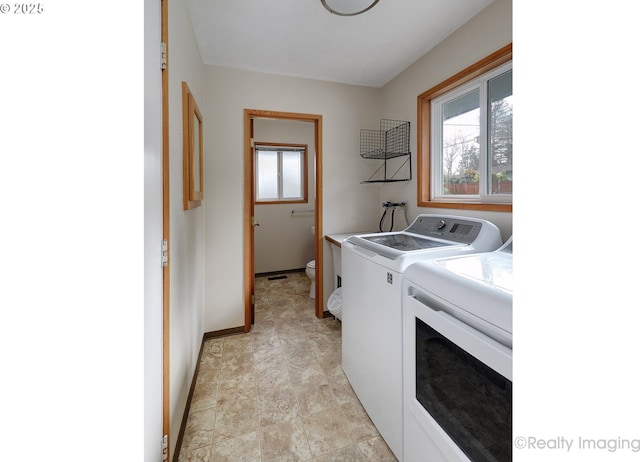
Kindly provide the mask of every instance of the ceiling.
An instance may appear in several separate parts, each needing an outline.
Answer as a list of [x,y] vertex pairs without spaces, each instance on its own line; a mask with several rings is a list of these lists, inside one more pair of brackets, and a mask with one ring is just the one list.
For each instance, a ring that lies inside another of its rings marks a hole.
[[189,10],[201,58],[204,63],[238,69],[374,87],[382,87],[492,2],[494,0],[381,0],[370,10],[358,16],[345,17],[332,14],[324,8],[320,0],[187,0]]

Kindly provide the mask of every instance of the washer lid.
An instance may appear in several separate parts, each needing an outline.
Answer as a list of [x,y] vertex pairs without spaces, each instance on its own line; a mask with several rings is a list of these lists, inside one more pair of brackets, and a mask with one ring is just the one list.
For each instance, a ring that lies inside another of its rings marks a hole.
[[363,236],[363,239],[398,250],[407,251],[419,250],[445,246],[449,245],[453,245],[456,243],[448,243],[402,233],[395,233],[395,234]]
[[[358,235],[349,237],[346,242],[368,250],[376,254],[391,260],[401,260],[405,258],[411,258],[420,255],[424,256],[428,255],[433,258],[449,256],[454,254],[458,255],[474,250],[470,245],[457,243],[411,235],[403,232],[398,233],[381,233],[366,235]],[[455,249],[459,249],[456,253]]]

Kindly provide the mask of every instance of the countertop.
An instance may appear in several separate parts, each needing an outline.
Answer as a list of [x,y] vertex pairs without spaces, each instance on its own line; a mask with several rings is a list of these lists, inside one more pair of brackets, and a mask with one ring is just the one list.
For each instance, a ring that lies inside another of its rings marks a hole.
[[331,234],[325,235],[325,239],[331,243],[339,247],[341,247],[341,243],[349,237],[353,235],[362,234],[369,234],[372,232],[353,232],[349,233],[343,233]]

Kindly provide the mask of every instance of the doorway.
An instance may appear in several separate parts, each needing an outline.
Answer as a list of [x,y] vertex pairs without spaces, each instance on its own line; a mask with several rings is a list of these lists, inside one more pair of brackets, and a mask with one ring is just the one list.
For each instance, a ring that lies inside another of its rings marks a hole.
[[245,270],[244,279],[245,316],[244,331],[249,333],[254,317],[254,302],[255,298],[254,237],[256,223],[254,209],[255,186],[253,165],[254,153],[254,119],[268,119],[310,122],[314,124],[315,160],[315,194],[314,205],[315,239],[316,281],[315,304],[315,315],[319,318],[324,317],[323,308],[323,287],[322,204],[322,116],[320,115],[245,109],[244,114],[244,227],[244,266]]

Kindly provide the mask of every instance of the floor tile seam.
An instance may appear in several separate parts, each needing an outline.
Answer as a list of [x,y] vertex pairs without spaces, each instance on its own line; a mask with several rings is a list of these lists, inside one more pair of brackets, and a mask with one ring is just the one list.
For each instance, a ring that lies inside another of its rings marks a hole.
[[[332,452],[341,450],[351,445],[356,443],[352,441],[344,446],[339,446],[341,447],[331,449],[331,450],[314,455],[310,449],[310,452],[312,455],[311,459],[307,459],[307,461],[312,461],[317,458],[322,457]],[[309,437],[307,433],[307,429],[303,419],[301,419],[303,430],[308,441],[309,441]],[[310,417],[321,412],[325,412],[333,409],[332,407],[317,412],[308,416]],[[346,415],[340,410],[344,419],[347,420]],[[334,407],[340,407],[339,405]]]
[[256,424],[257,428],[256,433],[257,433],[258,447],[260,457],[260,461],[262,462],[264,458],[262,444],[262,430],[260,425],[260,421],[259,410],[257,402],[258,397],[256,392],[256,411],[257,417],[256,415],[257,420]]
[[[215,380],[216,382],[215,389],[216,387],[214,401],[213,405],[205,407],[193,412],[197,412],[209,409],[215,409],[218,407],[217,400],[218,402],[219,391],[220,381],[218,376]],[[190,415],[192,411],[191,408],[191,402],[190,407],[189,413]]]
[[228,353],[220,358],[221,362],[227,362],[231,361],[235,358],[241,357],[245,355],[253,355],[253,351],[248,351],[240,350],[242,351],[237,351],[232,353]]
[[244,346],[241,347],[243,348],[237,349],[233,348],[231,352],[227,352],[223,351],[220,358],[223,361],[239,356],[241,356],[247,354],[253,354],[253,346],[250,342],[249,346],[252,348],[249,350]]
[[[195,431],[205,433],[210,432],[211,434],[211,439],[209,443],[207,443],[199,445],[192,446],[192,443],[193,442],[189,441],[189,450],[185,453],[190,453],[195,451],[206,447],[211,446],[214,444],[214,436],[213,434],[214,430],[197,430]],[[181,447],[180,453],[183,454],[182,447]]]
[[[215,408],[214,412],[217,414],[218,405],[218,401],[220,392],[220,388],[221,378],[220,374],[216,374],[216,383],[215,400],[215,404],[214,408]],[[215,429],[215,424],[214,427]]]
[[227,438],[223,438],[217,441],[215,439],[215,433],[212,439],[212,444],[211,455],[212,459],[214,455],[215,445],[221,441],[227,441],[233,439],[239,440],[245,436],[254,433],[256,434],[260,459],[261,462],[263,460],[261,431],[259,423],[258,407],[257,398],[258,400],[257,394],[252,398],[255,402],[256,416],[256,430],[252,431],[239,435],[235,435]]
[[230,354],[226,356],[223,355],[220,360],[222,364],[221,365],[231,362],[236,359],[241,358],[241,357],[251,355],[249,356],[253,357],[253,352],[248,352],[245,351],[241,352],[237,352],[234,354]]
[[[289,375],[289,370],[287,367],[287,363],[284,357],[284,352],[281,347],[278,346],[277,349],[279,350],[277,353],[278,359],[279,360],[272,364],[275,367],[282,365],[285,369],[287,374],[287,383],[291,384],[291,378]],[[254,360],[254,371],[257,369],[255,363],[255,357]],[[257,384],[257,380],[256,378],[256,382]]]
[[[304,427],[302,420],[302,416],[300,416],[300,411],[302,408],[299,397],[295,390],[295,387],[291,381],[291,380],[288,367],[287,370],[287,374],[289,378],[288,381],[289,386],[293,393],[294,397],[296,401],[298,412],[297,410],[297,415],[301,418],[301,423]],[[307,438],[307,444],[310,446],[308,439],[308,437],[305,433],[305,437]]]
[[[221,385],[224,380],[230,380],[236,376],[228,377],[224,377],[222,373],[217,374],[215,379],[216,383],[215,402],[214,406],[203,409],[205,410],[210,409],[214,412],[213,427],[211,431],[211,441],[210,445],[212,446],[211,453],[213,456],[213,450],[216,443],[216,423],[218,423],[219,413],[224,405],[219,405],[218,402],[220,395],[220,389]],[[255,368],[252,360],[252,368],[251,373],[255,389],[254,396],[253,398],[244,398],[241,400],[249,400],[253,399],[257,417],[257,386],[255,376]],[[238,437],[240,436],[234,436],[230,438],[221,438],[225,440]],[[197,448],[205,447],[206,445]]]
[[359,443],[352,443],[342,447],[335,449],[333,449],[330,451],[317,456],[312,457],[312,459],[310,459],[310,462],[316,461],[328,455],[335,453],[337,453],[351,446],[355,447],[359,454],[364,458],[366,458],[366,454],[363,453],[358,444]]
[[177,460],[183,460],[184,455],[186,459],[186,456],[202,449],[208,447],[210,457],[214,456],[213,455],[213,442],[207,446],[203,446],[193,449],[191,449],[187,451],[182,451],[182,447],[179,454],[179,459]]
[[370,437],[369,439],[356,442],[354,444],[359,454],[360,454],[365,458],[367,457],[367,453],[366,455],[360,446],[360,443],[367,441],[372,440],[376,438],[382,438],[378,436],[373,436],[375,437]]
[[309,358],[303,356],[296,358],[294,357],[284,358],[284,362],[287,367],[292,366],[290,367],[297,368],[308,368],[317,363],[321,368],[322,364],[314,355]]
[[[313,411],[304,414],[300,416],[305,418],[312,417],[316,414],[326,411],[334,407],[342,405],[331,389],[331,385],[327,384],[329,387],[332,397],[334,401],[326,407]],[[295,388],[293,390],[297,398],[298,394]],[[323,400],[323,402],[330,402],[330,400]]]
[[[300,408],[300,402],[299,400],[292,382],[291,381],[291,374],[289,373],[289,369],[287,366],[286,362],[286,358],[284,358],[284,354],[283,353],[284,366],[287,376],[287,386],[293,393],[293,395],[296,401],[296,416],[288,421],[293,420],[298,416]],[[259,425],[260,421],[258,421]],[[309,444],[308,442],[307,440],[307,444]]]
[[[257,419],[258,407],[257,400],[258,390],[256,377],[255,370],[255,364],[253,360],[253,355],[251,355],[252,360],[251,361],[251,373],[253,381],[254,387],[254,391],[253,398],[243,398],[246,400],[253,399],[256,411],[256,417]],[[219,396],[220,386],[223,379],[222,374],[219,374],[217,378],[216,403]],[[216,416],[216,420],[217,422],[218,412],[220,410],[220,406],[216,406],[215,410]],[[234,400],[234,403],[238,401],[240,400]],[[215,421],[214,423],[214,430],[215,428]]]
[[260,452],[260,456],[262,460],[262,457],[260,437],[258,430],[246,433],[240,435],[236,435],[226,438],[222,438],[216,441],[212,441],[211,446],[211,454],[212,458],[215,452],[216,445],[222,442],[227,441],[234,440],[239,440],[248,435],[251,435],[252,433],[256,433],[256,437],[258,440],[258,447]]
[[[279,337],[277,329],[275,327],[267,331],[252,331],[252,345],[254,348],[253,355],[260,350],[264,345],[256,345],[259,336],[264,336],[268,338],[266,345],[272,347],[281,349],[282,347],[281,341]],[[275,340],[278,343],[275,345],[271,345],[271,342]]]
[[[217,377],[219,381],[223,379],[227,380],[235,378],[240,375],[242,375],[242,372],[238,373],[238,371],[222,370],[224,365],[221,365],[221,370]],[[253,374],[254,382],[255,384],[255,361],[253,355],[254,354],[250,354],[251,372]],[[239,367],[241,371],[243,366],[246,364],[244,360]]]
[[[256,412],[256,420],[258,419],[258,412],[257,395],[252,398],[245,398],[238,400],[234,401],[234,403],[238,401],[247,401],[254,400],[254,405]],[[228,437],[224,437],[217,441],[230,440],[230,439],[239,438],[254,432],[250,432],[239,434],[241,435],[235,435]],[[217,442],[215,435],[215,423],[214,425],[214,434],[212,438],[212,444],[215,444]],[[259,423],[260,422],[256,421],[256,426],[257,430],[259,427]],[[218,414],[216,408],[216,423]]]
[[[293,393],[296,400],[297,409],[300,409],[300,404],[299,402],[290,378],[288,369],[285,367],[287,378],[287,383],[286,387],[287,387],[292,390]],[[298,411],[296,411],[296,415],[294,418],[280,422],[280,423],[287,422],[293,420],[298,417]],[[285,387],[277,387],[268,391],[271,392],[277,391]],[[261,427],[263,426],[260,423],[260,415],[258,415],[258,426]],[[258,395],[262,395],[264,393],[256,393],[256,398],[258,398]],[[259,407],[257,407],[258,412],[259,414]]]
[[395,456],[384,439],[379,433],[378,435],[362,440],[356,443],[356,445],[361,453],[366,457],[366,456],[360,446],[361,443],[364,443],[368,441],[379,439],[384,444],[388,451],[391,455],[391,459],[386,459],[386,461],[391,462],[391,461],[398,462],[397,458]]
[[[263,425],[262,422],[261,424],[263,415],[260,412],[260,405],[258,405],[258,426],[262,428],[263,427],[267,427],[271,425],[288,422],[296,418],[297,414],[290,418],[282,420],[278,420],[274,422],[270,422]],[[269,392],[276,393],[280,390],[275,389]],[[268,415],[269,414],[265,414],[264,416],[267,421]]]
[[[287,423],[292,423],[299,420],[299,427],[302,428],[303,433],[309,454],[311,454],[311,449],[310,444],[308,438],[304,429],[304,425],[300,416],[297,416],[292,419],[286,421],[273,423],[268,425],[263,426],[259,426],[260,432],[265,431],[268,427],[272,427],[277,425],[281,425]],[[313,455],[310,459],[303,459],[305,462],[313,460]],[[261,459],[264,460],[265,456],[261,450]],[[260,442],[262,448],[262,435],[260,441]]]
[[305,428],[304,422],[301,416],[296,418],[300,422],[300,426],[304,435],[308,450],[309,450],[310,458],[304,460],[307,461],[312,460],[314,456],[313,456],[311,448],[311,446],[308,435]]
[[256,422],[255,421],[258,441],[258,445],[260,457],[261,462],[264,458],[262,444],[262,427],[260,424],[260,407],[258,403],[259,398],[262,394],[258,385],[258,381],[256,376],[255,359],[254,360],[253,368],[254,374],[254,381],[256,389],[255,394]]
[[[214,403],[212,406],[208,406],[201,409],[193,410],[191,406],[192,406],[193,402],[189,403],[189,409],[188,413],[187,422],[189,421],[189,417],[194,413],[198,412],[202,412],[213,409],[214,415],[214,429],[215,427],[215,416],[217,407],[217,403],[219,391],[220,381],[220,374],[215,374],[215,394]],[[200,384],[203,382],[198,382],[198,380],[201,376],[202,371],[203,370],[199,369],[194,379],[195,384],[196,388]],[[195,394],[196,389],[193,393]]]

